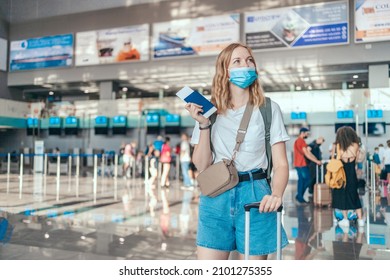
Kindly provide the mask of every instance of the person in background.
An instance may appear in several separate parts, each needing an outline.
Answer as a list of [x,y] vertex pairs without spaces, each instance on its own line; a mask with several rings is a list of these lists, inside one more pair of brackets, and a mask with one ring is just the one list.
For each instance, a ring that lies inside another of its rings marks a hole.
[[372,156],[372,160],[374,164],[374,168],[376,180],[377,186],[379,183],[379,179],[381,171],[381,160],[379,154],[379,147],[375,147],[374,150],[374,152]]
[[123,176],[125,178],[129,178],[130,175],[128,173],[129,167],[130,169],[131,158],[132,156],[131,151],[132,149],[131,144],[126,144],[124,149],[123,156],[123,166],[122,164]]
[[162,164],[161,186],[162,187],[168,187],[170,186],[169,175],[170,167],[172,159],[172,154],[171,156],[172,150],[170,144],[170,138],[166,136],[164,144],[162,146],[160,157],[160,161]]
[[390,182],[390,140],[387,140],[387,147],[384,152],[383,159],[383,161],[384,169],[387,174],[387,181]]
[[304,200],[304,195],[311,182],[311,179],[309,169],[307,165],[306,158],[318,165],[321,165],[321,161],[316,158],[311,152],[308,148],[308,146],[305,141],[308,137],[309,133],[309,129],[305,127],[300,128],[300,133],[294,144],[294,165],[297,171],[298,175],[297,192],[295,198],[297,204],[308,204],[308,201]]
[[333,148],[333,153],[337,152],[336,146],[339,145],[340,151],[340,158],[343,164],[346,177],[346,185],[339,189],[332,189],[332,208],[341,210],[343,215],[342,219],[337,222],[342,227],[349,227],[348,210],[355,210],[358,217],[358,226],[363,228],[364,224],[362,208],[358,192],[358,182],[357,171],[354,164],[359,156],[359,139],[355,131],[350,126],[343,126],[337,130],[336,137],[336,144]]
[[122,165],[123,167],[123,157],[126,144],[123,142],[122,142],[118,152],[118,165]]
[[381,169],[385,168],[384,167],[383,161],[385,149],[383,144],[379,144],[378,146],[379,152],[378,150],[379,157],[381,164]]
[[163,137],[161,135],[157,136],[157,139],[153,142],[154,148],[155,149],[159,150],[161,152],[163,144],[164,144]]
[[[322,155],[321,146],[325,141],[324,137],[320,136],[309,144],[308,147],[313,155],[320,161],[322,160]],[[309,191],[308,189],[309,194],[313,194],[313,192],[314,186],[316,182],[316,178],[320,176],[321,175],[317,173],[316,163],[308,159],[307,160],[307,166],[308,166],[311,178],[311,181],[309,187]],[[320,174],[320,169],[318,171]]]
[[144,155],[148,157],[151,157],[153,155],[154,147],[153,143],[149,143],[151,144],[148,144],[145,150]]
[[[148,194],[150,199],[149,204],[151,216],[154,217],[155,213],[154,214],[154,209],[157,203],[156,184],[157,179],[158,175],[158,166],[159,162],[160,152],[159,150],[153,150],[151,157],[149,159],[149,169],[150,177],[148,181],[146,186],[146,190]],[[144,171],[147,172],[147,170]]]
[[189,168],[191,160],[190,153],[190,145],[189,141],[188,136],[186,133],[182,133],[181,137],[180,150],[180,160],[183,179],[184,189],[190,190],[190,188],[194,188],[192,186],[191,179],[189,175]]
[[362,142],[360,137],[358,137],[359,143],[359,151],[358,155],[356,159],[357,177],[359,178],[363,178],[363,173],[364,163],[366,159],[366,150]]

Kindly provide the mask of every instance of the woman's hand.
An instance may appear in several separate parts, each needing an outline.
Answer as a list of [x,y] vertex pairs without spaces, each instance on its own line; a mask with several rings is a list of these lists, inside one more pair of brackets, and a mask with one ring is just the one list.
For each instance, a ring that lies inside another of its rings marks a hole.
[[282,204],[282,198],[275,195],[265,195],[262,200],[259,206],[259,212],[263,213],[264,212],[272,212],[277,211],[277,210]]
[[185,108],[190,114],[193,119],[199,122],[199,124],[207,125],[209,121],[207,117],[206,119],[201,113],[203,112],[202,106],[190,102],[185,105]]

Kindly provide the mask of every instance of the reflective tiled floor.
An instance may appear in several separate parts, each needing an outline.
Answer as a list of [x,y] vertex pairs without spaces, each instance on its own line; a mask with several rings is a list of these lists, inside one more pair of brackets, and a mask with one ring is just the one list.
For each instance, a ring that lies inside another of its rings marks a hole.
[[[141,259],[196,259],[196,248],[195,244],[197,221],[198,190],[191,191],[182,190],[180,181],[172,181],[169,189],[148,193],[145,189],[142,179],[126,179],[98,178],[95,183],[90,177],[75,177],[61,176],[58,181],[55,176],[24,175],[22,182],[17,175],[4,175],[0,176],[0,221],[8,220],[8,227],[2,222],[3,236],[0,229],[0,259]],[[291,182],[286,191],[284,204],[283,221],[290,243],[283,251],[283,259],[390,259],[390,208],[375,205],[368,192],[362,198],[367,218],[366,227],[360,228],[352,222],[349,229],[338,227],[331,208],[317,208],[312,205],[298,206],[293,202],[296,182]]]

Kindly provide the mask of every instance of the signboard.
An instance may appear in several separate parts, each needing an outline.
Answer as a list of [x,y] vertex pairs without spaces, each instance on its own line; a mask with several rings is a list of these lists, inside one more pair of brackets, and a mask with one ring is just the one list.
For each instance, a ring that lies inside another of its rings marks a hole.
[[196,55],[213,55],[217,54],[225,47],[231,43],[240,41],[239,26],[239,14],[225,15],[192,19],[183,19],[160,23],[153,24],[153,57],[156,58],[181,56]]
[[7,61],[8,53],[7,55],[8,47],[8,43],[6,39],[0,38],[0,70],[3,71],[7,71]]
[[113,127],[126,127],[127,120],[126,116],[120,115],[116,116],[114,116],[112,120],[113,122]]
[[165,121],[166,125],[172,125],[176,126],[180,125],[180,115],[174,114],[169,114],[165,116]]
[[146,61],[149,57],[149,24],[142,24],[144,25],[130,26],[103,30],[83,32],[76,33],[76,66],[91,65],[95,65],[109,63],[116,63],[134,61]]
[[[368,122],[367,125],[368,131],[368,135],[372,135],[376,136],[385,135],[386,133],[386,123],[384,122]],[[366,134],[366,125],[363,125],[363,134]]]
[[353,110],[343,110],[341,111],[337,111],[337,118],[340,119],[345,119],[352,118],[354,117],[354,113]]
[[107,127],[108,125],[108,120],[106,116],[97,116],[95,119],[95,127]]
[[383,110],[367,110],[367,118],[383,118]]
[[358,43],[374,42],[379,41],[386,41],[390,40],[390,0],[355,0],[355,42]]
[[50,117],[49,120],[49,127],[54,128],[61,128],[61,118],[59,117]]
[[65,118],[65,125],[63,125],[67,128],[77,128],[78,126],[78,118],[73,116],[69,116]]
[[349,43],[348,3],[348,1],[340,1],[338,2],[323,3],[301,6],[273,9],[254,12],[247,12],[244,19],[245,23],[244,27],[245,39],[247,45],[254,49],[293,48],[315,46],[325,46],[343,44]]
[[307,116],[306,112],[292,112],[291,115],[291,119],[294,120],[306,120]]
[[38,128],[39,123],[39,119],[37,118],[28,118],[27,121],[27,127],[30,128]]
[[147,127],[148,126],[159,126],[160,124],[160,115],[157,113],[148,113],[146,116]]
[[17,41],[12,41],[10,45],[10,71],[25,70],[29,70],[42,68],[63,67],[68,67],[72,65],[73,53],[73,34],[66,34],[64,35],[60,35],[43,37]]

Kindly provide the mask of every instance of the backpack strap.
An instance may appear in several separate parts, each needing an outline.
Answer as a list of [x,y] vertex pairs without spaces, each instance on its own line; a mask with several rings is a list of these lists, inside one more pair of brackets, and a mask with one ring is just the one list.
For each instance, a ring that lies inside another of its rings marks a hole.
[[217,112],[215,112],[209,117],[210,123],[210,134],[209,132],[210,138],[210,146],[212,153],[214,150],[211,139],[211,130],[213,126],[213,125],[216,121],[217,116]]
[[267,173],[267,180],[270,185],[271,179],[271,174],[273,165],[272,160],[272,153],[270,141],[270,132],[272,121],[272,109],[271,100],[268,96],[267,98],[266,96],[264,104],[259,108],[262,115],[265,127],[265,136],[266,154],[268,162]]

